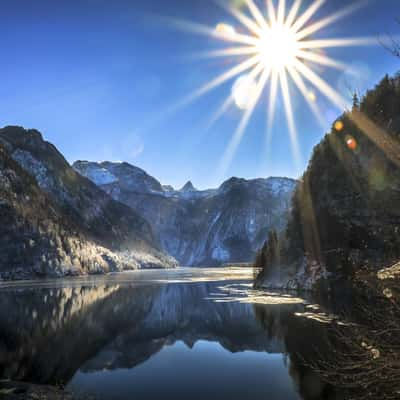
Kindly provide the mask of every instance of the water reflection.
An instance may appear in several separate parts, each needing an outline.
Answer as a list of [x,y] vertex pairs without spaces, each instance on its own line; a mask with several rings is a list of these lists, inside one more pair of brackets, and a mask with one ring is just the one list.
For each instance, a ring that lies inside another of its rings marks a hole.
[[323,329],[298,316],[307,311],[304,300],[287,296],[267,295],[252,291],[248,281],[220,281],[214,282],[188,282],[168,284],[143,284],[99,283],[69,287],[10,288],[2,292],[0,299],[0,369],[2,377],[39,383],[55,384],[64,383],[72,391],[92,394],[102,399],[158,398],[164,396],[179,398],[218,398],[222,399],[263,398],[286,400],[327,398],[329,390],[318,377],[303,365],[301,355],[323,339]]

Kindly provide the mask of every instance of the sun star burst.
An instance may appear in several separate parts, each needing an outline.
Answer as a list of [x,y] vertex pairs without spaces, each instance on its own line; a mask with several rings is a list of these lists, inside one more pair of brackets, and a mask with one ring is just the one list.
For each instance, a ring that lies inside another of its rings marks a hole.
[[258,42],[256,49],[259,54],[264,67],[268,69],[273,69],[277,72],[279,72],[286,68],[293,66],[293,64],[300,49],[299,42],[296,37],[295,32],[289,27],[279,23],[274,23],[267,29],[263,30]]
[[325,49],[331,48],[373,44],[376,40],[369,38],[335,38],[313,39],[312,35],[356,10],[364,2],[357,2],[341,8],[337,12],[315,21],[310,22],[326,0],[315,0],[307,7],[303,9],[302,0],[292,0],[289,8],[287,0],[265,0],[265,11],[253,0],[243,0],[246,10],[230,5],[227,1],[217,0],[219,4],[237,20],[242,29],[221,22],[214,28],[188,22],[180,23],[181,27],[197,33],[208,35],[228,43],[230,47],[202,53],[200,57],[239,57],[240,61],[234,66],[195,91],[182,101],[180,105],[191,101],[230,80],[236,78],[230,95],[215,114],[212,120],[213,124],[233,104],[243,111],[241,120],[222,159],[220,173],[224,173],[230,164],[256,106],[268,83],[267,137],[271,136],[278,92],[280,92],[285,111],[293,155],[298,166],[300,166],[300,154],[297,131],[293,111],[289,81],[293,83],[304,98],[317,120],[323,123],[322,115],[317,104],[317,91],[342,111],[348,101],[328,83],[312,67],[320,66],[350,71],[350,67],[326,55]]

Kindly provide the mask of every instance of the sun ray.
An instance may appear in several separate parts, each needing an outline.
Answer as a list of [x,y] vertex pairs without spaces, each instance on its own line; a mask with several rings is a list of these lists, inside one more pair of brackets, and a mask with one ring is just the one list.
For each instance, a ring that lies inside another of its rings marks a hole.
[[344,8],[339,11],[312,24],[300,31],[296,32],[296,39],[301,40],[310,35],[318,31],[340,19],[352,13],[359,8],[366,2],[362,1]]
[[284,23],[286,8],[286,0],[279,0],[278,6],[277,17],[277,22],[279,25],[283,25]]
[[318,49],[329,48],[341,47],[364,46],[368,46],[373,45],[378,43],[377,38],[368,37],[360,38],[353,38],[328,39],[314,40],[299,41],[299,49]]
[[288,67],[288,71],[292,78],[295,84],[303,96],[310,108],[320,125],[324,130],[326,127],[326,123],[322,117],[322,115],[316,102],[310,99],[310,92],[307,88],[305,83],[302,77],[294,67]]
[[298,140],[297,130],[295,124],[292,105],[290,97],[290,94],[286,71],[282,70],[279,76],[279,78],[281,89],[284,105],[288,126],[291,143],[293,155],[296,165],[300,172],[301,160],[301,155]]
[[313,52],[300,50],[296,53],[299,58],[305,59],[318,64],[334,68],[340,70],[344,71],[348,71],[352,68],[350,66],[344,63],[335,60],[327,56]]
[[273,2],[273,0],[266,0],[268,15],[269,25],[271,26],[275,24],[277,19],[275,8]]
[[364,114],[360,111],[354,110],[353,112],[348,114],[351,119],[357,126],[375,145],[381,149],[392,162],[399,166],[400,166],[400,146],[396,140],[385,130],[380,127],[374,122]]
[[195,23],[181,19],[165,17],[163,20],[172,26],[177,29],[196,34],[204,35],[220,39],[224,41],[239,43],[256,46],[258,43],[257,37],[252,36],[240,33],[235,31],[231,34],[219,31],[213,27],[210,27],[206,25]]
[[240,11],[239,9],[232,6],[227,5],[224,1],[220,0],[216,0],[218,4],[233,16],[255,35],[259,37],[262,35],[263,31],[259,25]]
[[297,60],[294,65],[295,68],[323,94],[334,104],[341,110],[346,107],[347,101],[340,95],[326,82],[313,71],[308,67],[302,63]]
[[239,124],[227,148],[223,158],[221,162],[220,169],[220,174],[223,176],[229,166],[240,143],[246,128],[251,117],[268,80],[270,73],[271,69],[263,69],[262,74],[257,85],[256,93],[255,93],[250,105],[243,115]]
[[[208,123],[206,127],[207,130],[211,128],[215,122],[217,122],[222,116],[229,108],[234,102],[234,98],[233,94],[230,94],[227,99],[223,102],[221,106],[213,115]],[[258,75],[262,72],[263,67],[259,64],[253,68],[248,75],[250,79],[256,79]]]
[[206,131],[208,131],[222,116],[234,103],[234,99],[233,94],[229,95],[227,99],[225,99],[221,106],[218,108],[216,112],[215,111],[206,125],[205,130]]
[[302,0],[295,0],[290,10],[285,22],[285,26],[290,27],[291,27],[300,9],[301,3],[302,5]]
[[255,65],[260,62],[260,57],[257,55],[237,65],[219,76],[208,83],[199,88],[179,102],[179,107],[187,104],[217,87],[234,77],[249,69]]
[[274,69],[271,73],[270,83],[269,98],[268,103],[267,118],[266,135],[265,144],[266,150],[266,154],[270,153],[269,152],[270,145],[272,138],[272,132],[275,113],[276,108],[276,104],[278,85],[278,74]]
[[265,30],[269,29],[268,23],[262,14],[260,10],[254,2],[253,0],[246,0],[246,4],[250,12],[254,18],[257,22],[261,29]]
[[276,71],[272,71],[271,81],[270,86],[270,93],[269,98],[268,113],[267,130],[271,132],[272,128],[275,112],[276,106],[276,101],[278,82],[278,74]]
[[253,46],[236,46],[234,47],[222,49],[194,53],[192,54],[193,58],[199,59],[204,58],[213,58],[233,56],[240,56],[256,54],[259,50]]
[[327,0],[315,0],[310,6],[296,21],[292,26],[293,33],[294,32],[298,32],[312,17],[325,2]]

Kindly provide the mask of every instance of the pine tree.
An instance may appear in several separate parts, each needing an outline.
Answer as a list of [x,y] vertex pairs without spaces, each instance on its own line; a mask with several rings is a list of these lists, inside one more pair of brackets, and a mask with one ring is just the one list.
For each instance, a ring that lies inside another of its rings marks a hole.
[[356,92],[353,95],[352,104],[352,108],[353,112],[355,110],[359,110],[360,105],[359,98]]

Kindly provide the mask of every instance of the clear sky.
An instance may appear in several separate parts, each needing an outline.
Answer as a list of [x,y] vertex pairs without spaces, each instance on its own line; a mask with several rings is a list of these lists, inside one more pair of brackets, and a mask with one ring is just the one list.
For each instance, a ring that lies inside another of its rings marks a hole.
[[[221,159],[242,115],[242,111],[234,106],[210,128],[209,122],[216,110],[230,93],[234,80],[229,81],[186,107],[169,114],[169,108],[197,88],[235,64],[238,59],[195,59],[191,54],[216,48],[216,39],[190,33],[171,27],[163,17],[174,17],[215,27],[220,22],[237,24],[227,12],[210,0],[15,0],[1,2],[0,46],[1,50],[0,75],[0,111],[1,125],[19,125],[40,130],[46,139],[54,143],[70,162],[78,159],[127,161],[144,169],[164,183],[179,187],[189,179],[199,188],[215,186],[227,177],[236,176],[248,178],[274,176],[296,177],[299,173],[290,151],[290,142],[282,103],[279,99],[271,144],[266,149],[267,89],[257,107],[233,161],[223,178],[217,172]],[[347,97],[350,88],[362,91],[373,86],[385,73],[394,74],[400,67],[400,62],[377,44],[376,46],[328,49],[329,56],[357,67],[359,73],[352,77],[344,72],[327,68],[317,70],[336,90]],[[379,36],[387,33],[400,34],[400,26],[395,22],[400,16],[399,0],[369,0],[363,8],[321,31],[320,37]],[[316,101],[320,108],[326,125],[325,130],[316,122],[299,93],[293,90],[292,99],[302,158],[301,168],[305,167],[314,147],[320,140],[340,111],[317,93]],[[313,19],[321,18],[348,5],[352,0],[328,0]],[[305,9],[311,0],[303,0]]]

